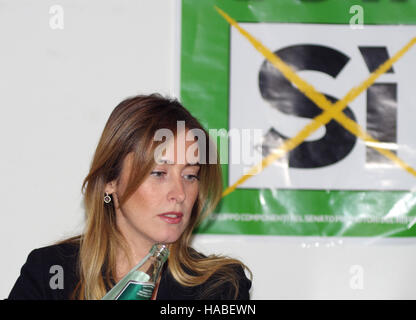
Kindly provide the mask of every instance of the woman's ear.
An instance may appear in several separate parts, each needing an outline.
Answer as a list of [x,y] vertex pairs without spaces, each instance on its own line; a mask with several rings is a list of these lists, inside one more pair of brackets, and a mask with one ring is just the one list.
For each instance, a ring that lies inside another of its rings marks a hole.
[[117,181],[115,180],[112,181],[106,184],[105,191],[107,193],[112,196],[113,202],[114,205],[116,209],[119,208],[119,204],[117,192]]
[[109,194],[113,194],[113,193],[117,192],[117,185],[116,180],[114,180],[106,184],[105,188],[105,192]]

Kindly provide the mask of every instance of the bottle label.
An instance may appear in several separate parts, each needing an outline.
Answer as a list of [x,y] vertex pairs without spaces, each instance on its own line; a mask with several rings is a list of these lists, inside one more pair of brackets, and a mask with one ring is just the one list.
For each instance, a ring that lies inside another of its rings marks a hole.
[[116,300],[150,300],[152,296],[155,286],[153,283],[145,282],[141,282],[130,280],[124,287],[119,294],[115,299]]

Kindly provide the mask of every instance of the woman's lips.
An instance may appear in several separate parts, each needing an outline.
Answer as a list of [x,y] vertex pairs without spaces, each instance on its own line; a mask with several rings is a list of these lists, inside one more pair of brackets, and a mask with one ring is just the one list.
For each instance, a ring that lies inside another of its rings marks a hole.
[[177,224],[181,222],[183,215],[183,213],[179,212],[168,212],[158,215],[161,219],[170,224]]

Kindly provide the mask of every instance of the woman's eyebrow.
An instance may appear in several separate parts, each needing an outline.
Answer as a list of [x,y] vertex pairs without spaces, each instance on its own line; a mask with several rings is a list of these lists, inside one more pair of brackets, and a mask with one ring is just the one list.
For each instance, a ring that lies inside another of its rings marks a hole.
[[[159,159],[157,163],[158,164],[162,165],[165,164],[174,164],[174,162],[166,159]],[[185,167],[195,166],[198,167],[201,167],[200,163],[196,162],[197,163],[187,163],[186,162]]]
[[184,166],[187,167],[193,166],[197,167],[201,167],[202,166],[198,163],[196,163],[190,164],[192,163],[188,163]]
[[160,159],[156,161],[156,163],[161,165],[166,164],[174,164],[174,162],[166,159]]

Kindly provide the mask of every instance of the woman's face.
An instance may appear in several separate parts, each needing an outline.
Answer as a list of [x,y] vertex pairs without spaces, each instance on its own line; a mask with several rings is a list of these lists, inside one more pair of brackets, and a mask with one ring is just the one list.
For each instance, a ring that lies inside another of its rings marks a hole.
[[[198,173],[201,166],[177,162],[178,156],[174,147],[176,144],[170,143],[167,148],[167,153],[162,159],[170,163],[156,164],[144,181],[126,202],[120,208],[118,198],[126,189],[132,162],[132,154],[128,154],[124,160],[122,171],[117,184],[107,184],[106,192],[112,193],[116,212],[117,225],[122,233],[132,245],[148,247],[156,243],[172,243],[179,239],[189,223],[191,212],[198,195],[199,187]],[[189,147],[190,143],[186,142],[185,150]]]

